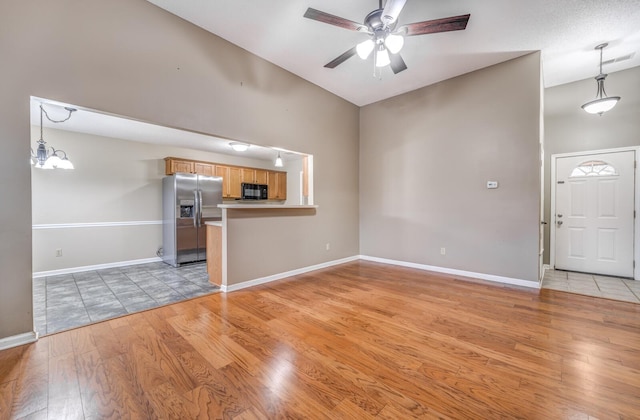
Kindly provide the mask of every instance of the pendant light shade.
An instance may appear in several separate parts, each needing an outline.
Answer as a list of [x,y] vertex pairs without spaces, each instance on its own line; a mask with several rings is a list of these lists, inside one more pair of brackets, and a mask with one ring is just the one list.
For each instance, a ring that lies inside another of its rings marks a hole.
[[608,97],[604,87],[604,82],[607,76],[607,74],[602,73],[602,50],[609,44],[605,43],[595,47],[596,50],[600,50],[600,73],[595,78],[597,82],[597,92],[596,99],[582,105],[582,109],[591,114],[599,114],[600,116],[614,107],[621,98],[617,96]]
[[279,151],[276,159],[275,162],[275,167],[283,167],[283,163],[282,159],[280,155],[280,153]]
[[614,108],[617,103],[621,98],[617,96],[615,97],[607,97],[589,102],[582,105],[582,109],[591,114],[597,114],[601,115],[606,112]]

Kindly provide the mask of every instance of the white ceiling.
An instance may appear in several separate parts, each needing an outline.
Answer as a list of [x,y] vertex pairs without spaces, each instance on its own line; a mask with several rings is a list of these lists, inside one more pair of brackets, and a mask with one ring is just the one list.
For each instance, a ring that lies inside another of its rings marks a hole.
[[147,0],[152,3],[225,39],[357,105],[362,106],[538,50],[542,51],[545,87],[549,87],[595,76],[598,72],[598,54],[593,47],[607,41],[610,45],[604,51],[604,61],[633,54],[632,58],[605,66],[605,72],[615,72],[640,65],[640,0],[446,0],[408,0],[399,18],[399,25],[469,13],[471,17],[465,31],[407,37],[402,53],[409,70],[394,75],[388,67],[383,70],[381,79],[373,78],[372,57],[366,62],[355,56],[333,69],[323,68],[325,64],[366,38],[363,34],[304,18],[303,13],[310,7],[358,22],[378,6],[378,0],[275,0],[271,1],[249,0]]

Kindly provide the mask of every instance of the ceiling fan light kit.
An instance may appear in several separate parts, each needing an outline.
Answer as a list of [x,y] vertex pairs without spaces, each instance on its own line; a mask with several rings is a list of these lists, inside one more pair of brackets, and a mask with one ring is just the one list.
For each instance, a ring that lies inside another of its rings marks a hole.
[[393,54],[398,54],[402,48],[404,44],[404,39],[401,35],[391,33],[385,38],[384,43],[387,49]]
[[367,59],[373,50],[375,45],[375,43],[370,39],[369,39],[357,44],[356,48],[358,56],[362,59]]
[[389,55],[386,49],[381,45],[380,46],[376,52],[376,58],[375,63],[376,67],[384,67],[390,64],[390,60]]
[[604,81],[608,75],[602,72],[602,58],[603,50],[609,43],[604,43],[595,47],[596,50],[600,50],[600,73],[594,78],[597,82],[597,92],[596,99],[582,105],[582,109],[591,114],[597,114],[601,116],[605,112],[611,110],[621,98],[617,96],[608,97],[604,87]]
[[369,13],[362,24],[337,16],[311,8],[305,12],[304,17],[350,30],[368,34],[370,38],[356,45],[325,65],[326,68],[334,68],[356,54],[363,59],[367,59],[374,51],[374,63],[376,68],[384,67],[390,65],[392,71],[396,74],[407,69],[406,65],[400,54],[405,41],[404,37],[434,33],[461,30],[465,29],[470,16],[469,14],[402,25],[396,29],[398,18],[407,0],[387,0],[384,6],[379,0],[379,8]]

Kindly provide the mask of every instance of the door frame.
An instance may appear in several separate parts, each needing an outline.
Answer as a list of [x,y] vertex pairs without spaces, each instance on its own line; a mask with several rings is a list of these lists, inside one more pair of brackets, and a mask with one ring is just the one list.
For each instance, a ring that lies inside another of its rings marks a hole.
[[555,269],[555,248],[556,234],[555,230],[556,224],[556,197],[556,160],[560,158],[586,156],[596,154],[622,152],[631,151],[635,152],[635,157],[636,167],[634,173],[634,209],[636,216],[634,220],[634,246],[633,255],[635,266],[633,271],[635,280],[640,280],[640,182],[640,172],[637,167],[637,163],[640,157],[640,146],[615,148],[556,154],[551,155],[551,174],[550,197],[551,201],[550,206],[550,261],[549,261],[551,269]]

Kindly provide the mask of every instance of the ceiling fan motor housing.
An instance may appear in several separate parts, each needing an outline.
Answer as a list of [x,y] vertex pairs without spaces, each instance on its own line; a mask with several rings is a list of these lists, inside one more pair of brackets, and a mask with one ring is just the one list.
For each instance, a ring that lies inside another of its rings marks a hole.
[[366,16],[364,20],[364,24],[368,27],[369,31],[373,34],[373,38],[375,45],[379,46],[384,43],[384,41],[388,34],[392,32],[396,25],[397,21],[392,23],[390,26],[386,26],[382,19],[383,9],[378,9],[371,12]]

